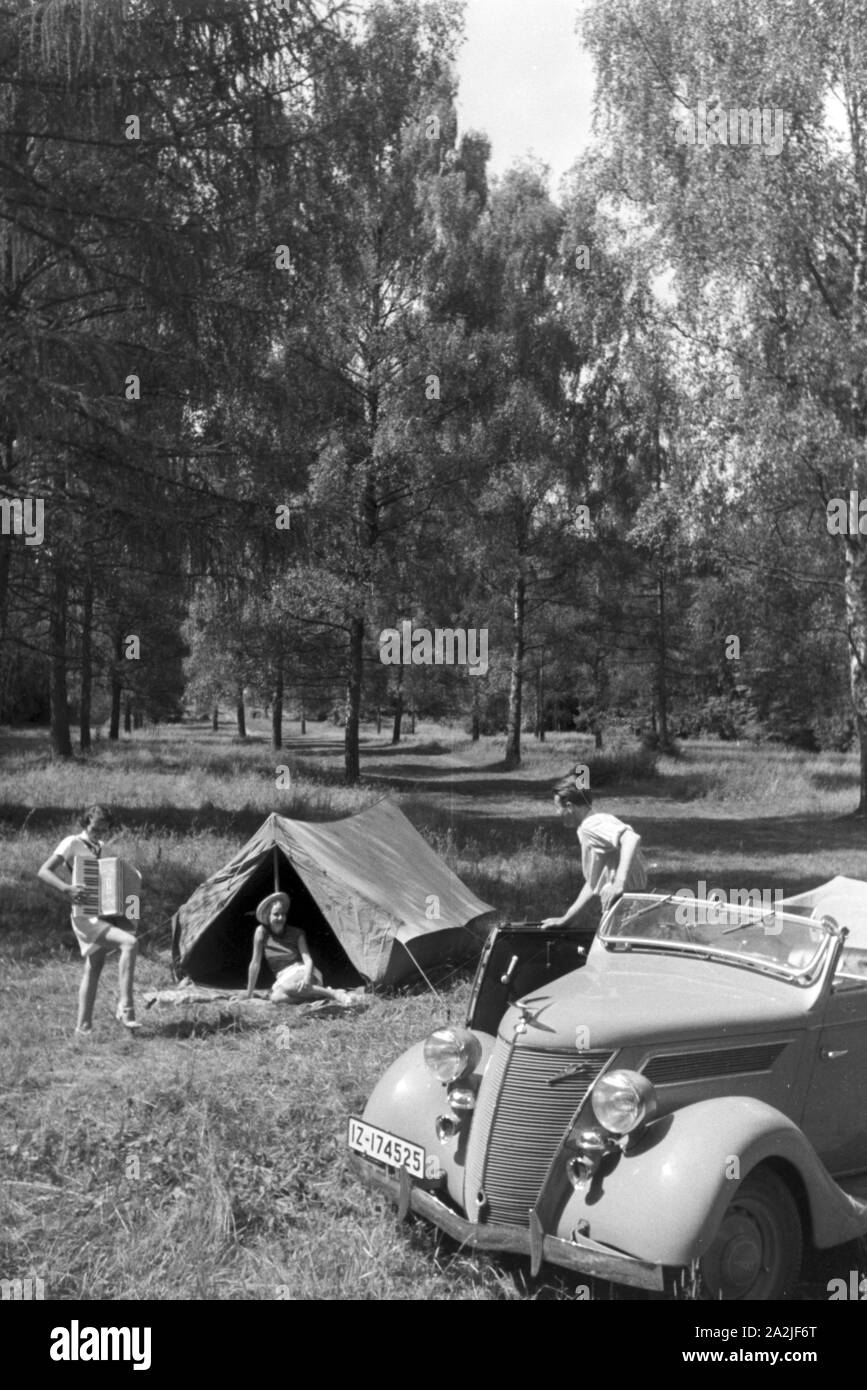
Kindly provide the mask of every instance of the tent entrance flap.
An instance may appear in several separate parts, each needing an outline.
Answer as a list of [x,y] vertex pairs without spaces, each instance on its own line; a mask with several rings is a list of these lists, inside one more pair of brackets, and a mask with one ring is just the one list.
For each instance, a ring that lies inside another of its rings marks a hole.
[[[246,984],[256,926],[255,910],[259,902],[274,890],[275,881],[290,897],[289,924],[304,930],[314,963],[328,986],[353,988],[364,983],[326,919],[293,866],[276,845],[271,856],[265,858],[237,894],[228,901],[189,953],[185,970],[196,982],[216,987],[241,988]],[[269,987],[275,977],[264,960],[258,982],[260,988]]]

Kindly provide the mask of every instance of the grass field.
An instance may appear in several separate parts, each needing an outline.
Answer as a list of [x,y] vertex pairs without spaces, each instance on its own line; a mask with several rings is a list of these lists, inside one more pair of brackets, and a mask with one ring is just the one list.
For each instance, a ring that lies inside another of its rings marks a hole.
[[[521,1262],[468,1256],[417,1223],[398,1227],[391,1210],[350,1176],[344,1145],[346,1115],[360,1108],[385,1065],[447,1015],[460,1021],[470,986],[465,972],[426,990],[376,997],[359,1017],[303,1017],[265,1006],[244,1020],[213,1003],[186,1014],[158,1007],[143,1013],[141,1036],[127,1037],[113,1019],[114,963],[104,970],[90,1043],[72,1037],[80,962],[63,903],[34,877],[39,865],[74,825],[79,806],[95,799],[113,806],[122,826],[111,850],[136,860],[146,885],[136,992],[169,986],[169,918],[194,887],[240,846],[270,810],[317,820],[343,816],[389,794],[471,888],[510,919],[535,918],[563,910],[578,891],[576,842],[552,814],[550,783],[575,760],[592,761],[589,741],[564,735],[528,745],[521,770],[503,771],[503,740],[471,741],[453,729],[425,726],[396,749],[370,729],[363,742],[363,787],[343,788],[341,734],[329,725],[288,728],[288,745],[278,757],[255,722],[245,744],[198,724],[143,732],[113,748],[101,741],[89,759],[67,766],[52,761],[43,731],[0,731],[0,994],[0,1278],[43,1278],[49,1299],[355,1299],[478,1300],[575,1298],[578,1281],[549,1274],[531,1283]],[[778,888],[796,893],[838,872],[867,879],[864,823],[851,817],[859,778],[854,756],[800,754],[707,742],[686,745],[678,759],[661,759],[656,779],[617,781],[617,759],[606,766],[598,802],[639,829],[656,887]],[[867,1266],[867,1248],[846,1247],[808,1259],[801,1298],[825,1298],[827,1280]],[[293,769],[290,789],[274,788],[279,763]]]

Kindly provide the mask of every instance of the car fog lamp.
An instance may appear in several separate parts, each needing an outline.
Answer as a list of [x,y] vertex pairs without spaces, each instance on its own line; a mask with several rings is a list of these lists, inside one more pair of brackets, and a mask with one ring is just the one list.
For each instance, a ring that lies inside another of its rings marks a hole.
[[439,1116],[435,1123],[435,1132],[440,1143],[444,1143],[453,1138],[459,1132],[460,1126],[460,1121],[453,1116]]
[[591,1103],[593,1111],[600,1124],[609,1131],[618,1135],[628,1134],[653,1117],[657,1108],[656,1094],[651,1082],[639,1073],[626,1070],[615,1070],[601,1077],[592,1091]]
[[587,1188],[592,1181],[598,1165],[582,1157],[572,1157],[567,1164],[567,1175],[572,1186],[577,1191],[581,1191]]
[[481,1056],[481,1045],[470,1029],[454,1026],[445,1026],[434,1031],[425,1041],[423,1052],[425,1064],[441,1082],[447,1084],[463,1077],[474,1068]]
[[581,1190],[589,1185],[602,1162],[609,1154],[618,1150],[618,1144],[610,1135],[594,1127],[574,1131],[571,1137],[571,1142],[579,1152],[567,1161],[567,1175],[574,1189]]
[[472,1086],[460,1083],[451,1086],[448,1091],[448,1103],[453,1112],[461,1114],[471,1111],[475,1108],[476,1100],[476,1095]]

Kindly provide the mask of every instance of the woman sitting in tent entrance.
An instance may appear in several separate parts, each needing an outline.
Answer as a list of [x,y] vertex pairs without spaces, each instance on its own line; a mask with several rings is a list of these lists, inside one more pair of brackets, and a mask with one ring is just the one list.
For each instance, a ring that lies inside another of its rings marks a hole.
[[259,974],[263,955],[276,978],[270,994],[271,1002],[301,1003],[319,999],[327,999],[343,1007],[350,1007],[357,1001],[350,993],[325,986],[321,974],[314,966],[304,932],[286,922],[291,898],[284,892],[274,892],[260,902],[255,913],[258,924],[254,935],[253,952],[249,968],[246,998],[252,998]]

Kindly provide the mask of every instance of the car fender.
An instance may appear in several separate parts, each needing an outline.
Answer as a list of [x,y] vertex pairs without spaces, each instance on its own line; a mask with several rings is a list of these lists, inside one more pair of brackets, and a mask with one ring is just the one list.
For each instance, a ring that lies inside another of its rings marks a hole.
[[[467,1115],[457,1135],[442,1142],[436,1134],[437,1117],[452,1115],[447,1103],[447,1087],[424,1065],[423,1042],[414,1045],[398,1058],[380,1079],[370,1097],[363,1113],[364,1120],[405,1140],[421,1145],[425,1149],[427,1177],[433,1178],[438,1170],[444,1176],[446,1191],[456,1203],[462,1203],[466,1146],[474,1111]],[[470,1078],[478,1086],[496,1040],[488,1034],[474,1031],[482,1049],[480,1060]]]
[[786,1166],[799,1175],[808,1206],[812,1239],[820,1247],[839,1244],[867,1231],[867,1206],[848,1197],[833,1180],[798,1126],[774,1107],[754,1098],[733,1096],[701,1101],[665,1115],[647,1126],[623,1154],[605,1162],[588,1188],[571,1191],[559,1216],[556,1233],[568,1239],[575,1232],[655,1264],[683,1266],[700,1257],[712,1242],[734,1192],[749,1172],[770,1159],[786,1178]]

